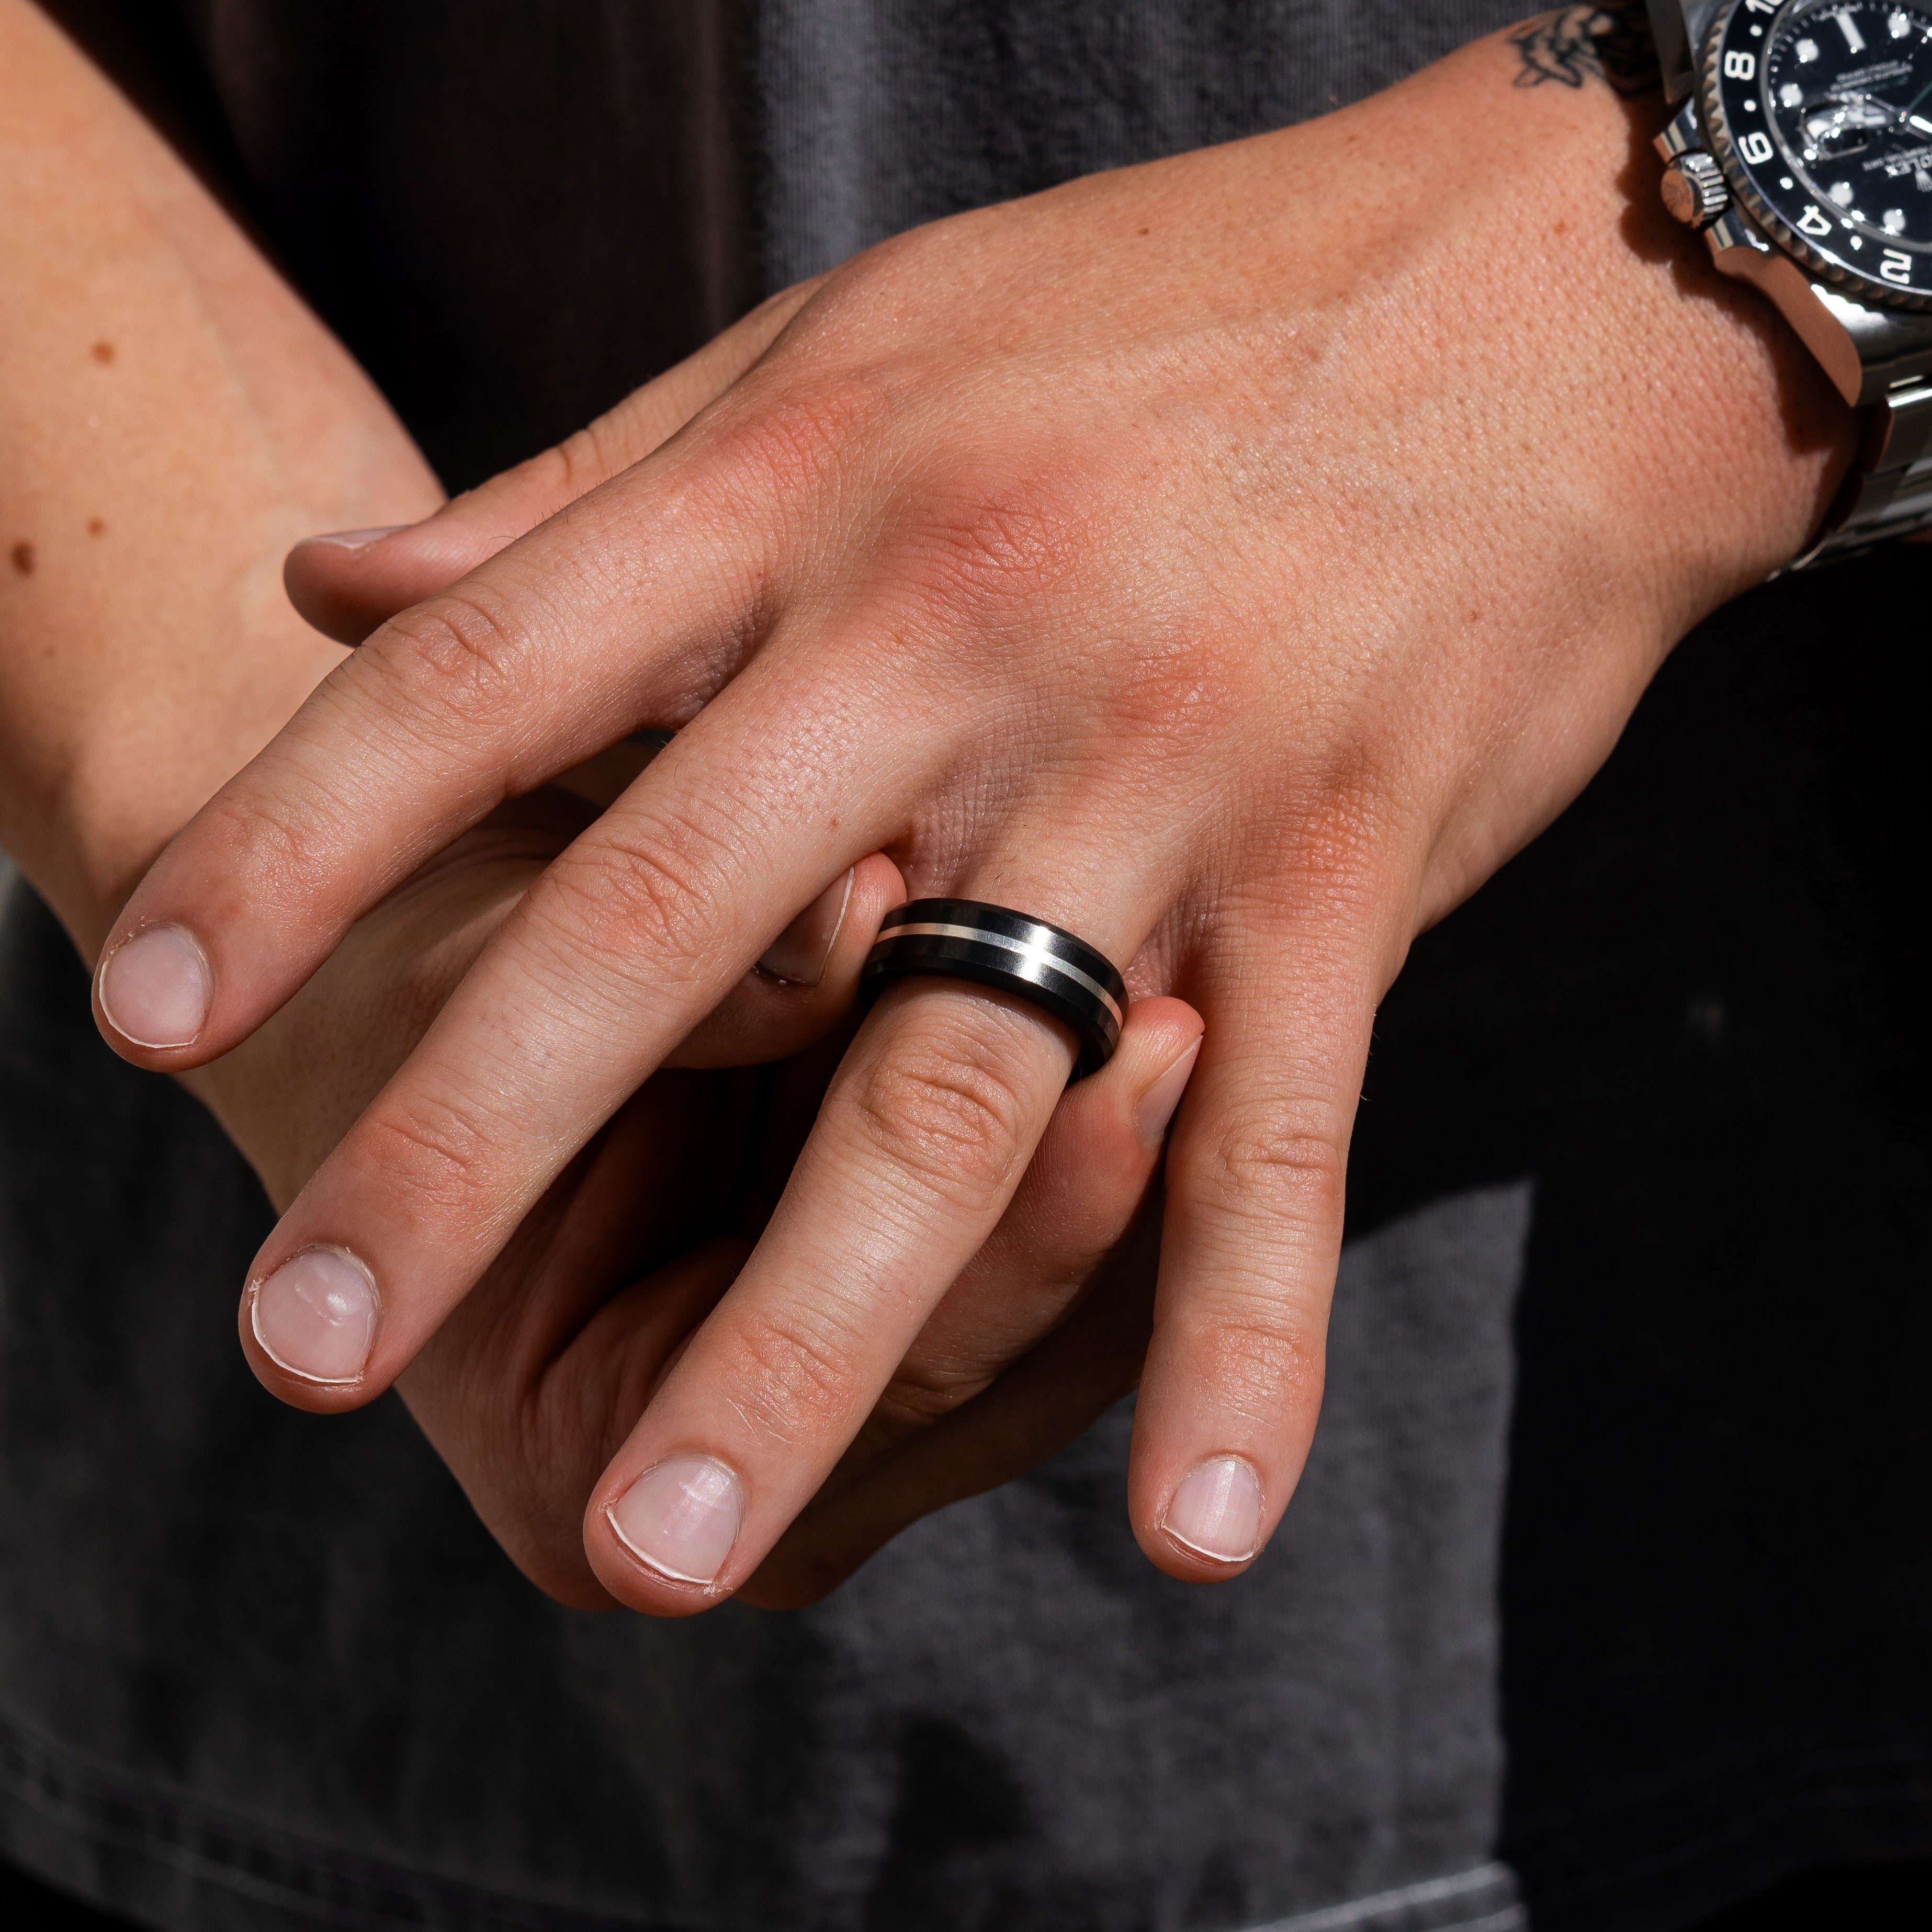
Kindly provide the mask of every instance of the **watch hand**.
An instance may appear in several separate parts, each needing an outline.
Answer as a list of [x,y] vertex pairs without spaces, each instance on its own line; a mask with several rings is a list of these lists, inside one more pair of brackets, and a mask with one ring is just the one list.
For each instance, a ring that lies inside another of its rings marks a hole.
[[1932,136],[1932,121],[1922,116],[1908,114],[1905,118],[1906,124],[1922,134]]

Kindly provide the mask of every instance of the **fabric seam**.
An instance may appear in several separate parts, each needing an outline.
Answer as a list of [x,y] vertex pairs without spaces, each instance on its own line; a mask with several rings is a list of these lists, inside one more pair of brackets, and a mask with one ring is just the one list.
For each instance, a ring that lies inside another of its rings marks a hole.
[[[1342,1932],[1376,1915],[1436,1902],[1488,1884],[1514,1881],[1515,1875],[1506,1864],[1492,1860],[1463,1871],[1317,1908],[1245,1929],[1246,1932]],[[1502,1913],[1491,1912],[1484,1918],[1460,1921],[1436,1928],[1436,1932],[1462,1932],[1520,1910],[1513,1905]]]

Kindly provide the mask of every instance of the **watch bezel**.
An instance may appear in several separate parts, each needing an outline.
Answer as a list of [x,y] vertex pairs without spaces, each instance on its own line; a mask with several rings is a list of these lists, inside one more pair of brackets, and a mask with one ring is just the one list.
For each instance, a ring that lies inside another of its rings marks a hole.
[[[1760,56],[1768,51],[1784,15],[1802,0],[1786,0],[1768,14],[1758,16],[1765,31],[1755,46],[1742,28],[1754,10],[1748,0],[1728,0],[1712,24],[1699,60],[1698,98],[1701,112],[1714,155],[1739,206],[1778,245],[1832,286],[1885,308],[1922,313],[1932,312],[1932,288],[1922,292],[1851,268],[1821,250],[1788,220],[1759,188],[1738,148],[1726,97],[1727,82],[1722,72],[1724,55],[1734,50]],[[1932,250],[1912,255],[1932,279]],[[1746,90],[1759,85],[1755,74],[1752,80],[1732,83]],[[1762,131],[1762,123],[1754,122],[1744,132]]]

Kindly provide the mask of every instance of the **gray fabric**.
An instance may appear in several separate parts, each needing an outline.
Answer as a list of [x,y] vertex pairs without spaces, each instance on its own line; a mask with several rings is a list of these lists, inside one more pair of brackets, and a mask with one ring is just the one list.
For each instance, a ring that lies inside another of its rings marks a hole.
[[[394,1402],[328,1423],[278,1408],[249,1379],[233,1346],[233,1296],[267,1212],[245,1168],[192,1102],[116,1062],[92,1034],[85,976],[38,900],[16,889],[0,920],[0,1847],[74,1888],[168,1928],[633,1926],[728,1932],[1232,1932],[1244,1928],[1664,1932],[1806,1858],[1932,1849],[1932,1683],[1923,1670],[1925,1499],[1932,1454],[1918,1374],[1932,1333],[1911,1202],[1922,1190],[1916,982],[1901,968],[1926,562],[1922,554],[1782,584],[1720,616],[1668,666],[1608,770],[1555,829],[1416,950],[1384,1009],[1351,1169],[1352,1222],[1322,1433],[1277,1544],[1239,1586],[1190,1592],[1150,1570],[1124,1523],[1124,1412],[1034,1476],[920,1527],[818,1610],[773,1617],[733,1606],[680,1625],[563,1612],[514,1575]],[[1445,1],[781,0],[478,6],[474,0],[181,0],[178,40],[142,44],[275,247],[458,484],[575,427],[758,295],[903,225],[1107,166],[1279,124],[1371,91],[1515,10]],[[1818,672],[1851,596],[1863,620],[1857,678]]]
[[250,1383],[232,1349],[230,1302],[260,1211],[228,1163],[192,1102],[114,1061],[91,1034],[82,974],[36,902],[22,891],[6,920],[0,1066],[9,1184],[0,1231],[0,1774],[10,1850],[74,1886],[185,1928],[272,1924],[321,1910],[350,1923],[394,1923],[399,1896],[438,1925],[522,1923],[508,1902],[674,1925],[1237,1926],[1481,1867],[1497,1833],[1503,1770],[1495,1709],[1495,1600],[1511,1310],[1528,1218],[1524,1186],[1484,1190],[1408,1216],[1352,1247],[1344,1264],[1324,1425],[1290,1526],[1253,1587],[1208,1593],[1158,1578],[1133,1545],[1121,1506],[1130,1416],[1124,1407],[1036,1475],[919,1526],[823,1606],[779,1618],[732,1606],[689,1623],[581,1616],[543,1602],[489,1549],[396,1404],[327,1424],[280,1411]]
[[1219,4],[1093,5],[1086,0],[822,0],[760,8],[755,65],[766,197],[758,212],[766,283],[776,288],[822,271],[863,247],[934,217],[1044,188],[1073,176],[1154,158],[1299,121],[1374,92],[1473,38],[1520,17],[1508,0],[1223,0]]
[[[664,1924],[1240,1924],[1484,1865],[1496,1832],[1504,1768],[1496,1728],[1496,1582],[1511,1308],[1529,1210],[1524,1187],[1484,1190],[1410,1216],[1348,1252],[1324,1426],[1290,1528],[1254,1588],[1200,1593],[1151,1574],[1124,1520],[1126,1409],[1034,1477],[918,1526],[824,1606],[784,1618],[729,1606],[692,1624],[577,1616],[540,1601],[482,1542],[394,1402],[338,1425],[287,1415],[253,1388],[234,1356],[228,1305],[260,1216],[245,1186],[211,1192],[215,1132],[178,1094],[116,1064],[90,1035],[80,970],[25,892],[6,925],[4,1114],[32,1132],[11,1142],[0,1291],[0,1400],[10,1450],[0,1511],[0,1666],[11,1850],[85,1889],[185,1926],[250,1926],[316,1909],[384,1923],[382,1898],[414,1895],[436,1924],[514,1924],[514,1907],[469,1892]],[[304,1842],[334,1846],[340,1864],[319,1876]]]

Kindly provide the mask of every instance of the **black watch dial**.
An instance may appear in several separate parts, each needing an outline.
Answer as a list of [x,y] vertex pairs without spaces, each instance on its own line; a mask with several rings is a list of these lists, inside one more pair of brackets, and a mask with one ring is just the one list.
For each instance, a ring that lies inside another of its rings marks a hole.
[[1932,308],[1932,0],[1732,0],[1706,55],[1703,102],[1720,158],[1746,207],[1782,242],[1828,278],[1874,299],[1913,308]]

